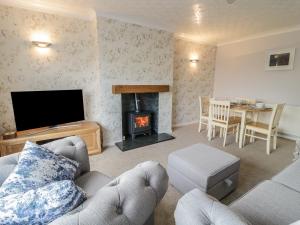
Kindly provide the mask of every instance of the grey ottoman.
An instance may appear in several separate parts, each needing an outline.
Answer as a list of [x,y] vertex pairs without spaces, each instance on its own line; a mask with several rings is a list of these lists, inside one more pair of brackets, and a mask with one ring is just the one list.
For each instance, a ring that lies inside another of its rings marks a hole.
[[168,160],[168,171],[170,182],[175,188],[184,194],[195,188],[197,188],[213,196],[218,199],[221,199],[230,193],[237,187],[240,163],[240,159],[230,154],[212,147],[202,144],[197,144],[174,152],[169,155]]

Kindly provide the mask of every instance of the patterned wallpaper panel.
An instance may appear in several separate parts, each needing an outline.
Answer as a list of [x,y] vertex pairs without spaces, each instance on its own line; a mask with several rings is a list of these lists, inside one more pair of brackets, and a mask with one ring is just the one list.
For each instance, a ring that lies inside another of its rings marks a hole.
[[[111,144],[122,139],[121,118],[121,95],[112,95],[112,84],[166,84],[171,86],[171,92],[159,94],[159,132],[171,132],[173,114],[173,124],[189,122],[197,119],[198,104],[197,99],[198,95],[206,95],[212,93],[214,67],[216,48],[194,44],[189,42],[178,40],[174,43],[174,39],[171,33],[100,17],[92,21],[88,21],[3,6],[0,6],[0,133],[15,129],[10,93],[12,91],[51,90],[68,89],[83,89],[84,95],[86,119],[96,121],[101,124],[104,138],[104,145]],[[36,34],[40,34],[40,38],[48,38],[53,45],[46,51],[41,52],[30,43]],[[199,53],[200,60],[196,67],[192,68],[188,59],[191,52]]]
[[[214,82],[214,73],[216,53],[216,46],[209,46],[176,39],[175,43],[174,64],[173,100],[173,124],[178,125],[193,122],[199,120],[199,107],[198,96],[203,96],[212,95]],[[191,63],[189,59],[194,58],[200,59],[197,63]]]
[[[83,89],[85,102],[86,118],[92,120],[97,119],[99,114],[99,104],[98,104],[100,85],[98,74],[98,57],[96,32],[96,22],[87,21],[20,9],[2,6],[0,6],[0,110],[0,133],[6,130],[14,130],[15,126],[13,112],[10,95],[11,91],[53,90],[62,89]],[[37,34],[43,41],[46,38],[51,41],[53,45],[48,49],[41,51],[37,48],[32,46],[31,42]]]
[[[104,143],[112,143],[117,140],[121,140],[122,136],[121,121],[121,95],[112,95],[112,85],[121,84],[167,84],[172,86],[173,78],[173,51],[174,44],[173,39],[173,35],[167,32],[151,29],[136,25],[125,23],[119,21],[98,17],[98,34],[100,62],[100,81],[101,85],[100,112],[101,116],[100,120],[104,130]],[[165,93],[159,94],[159,132],[171,132],[172,106],[172,93]]]

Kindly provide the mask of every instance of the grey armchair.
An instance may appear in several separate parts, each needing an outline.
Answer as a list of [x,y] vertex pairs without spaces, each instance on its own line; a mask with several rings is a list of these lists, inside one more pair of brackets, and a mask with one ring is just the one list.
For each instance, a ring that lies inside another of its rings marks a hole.
[[[80,167],[75,182],[88,193],[88,199],[81,205],[74,210],[50,223],[52,225],[150,225],[154,224],[154,209],[163,197],[167,190],[168,184],[168,176],[164,168],[158,162],[150,161],[142,163],[118,177],[113,179],[97,171],[90,171],[90,166],[86,146],[80,137],[69,137],[46,144],[44,146],[56,153],[61,154],[80,163]],[[0,158],[0,186],[17,164],[19,154],[14,154]]]

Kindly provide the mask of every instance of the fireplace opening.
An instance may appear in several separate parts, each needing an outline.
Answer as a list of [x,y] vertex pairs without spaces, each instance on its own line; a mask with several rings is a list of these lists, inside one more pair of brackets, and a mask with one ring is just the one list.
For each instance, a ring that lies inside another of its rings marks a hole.
[[156,143],[168,140],[175,139],[171,135],[163,133],[161,134],[158,133],[159,104],[159,93],[141,93],[137,94],[131,93],[121,93],[122,115],[122,131],[123,141],[115,143],[122,151],[126,151],[132,149]]
[[134,121],[135,126],[138,130],[138,128],[142,128],[146,127],[146,128],[150,126],[150,115],[137,115],[139,116],[135,116]]

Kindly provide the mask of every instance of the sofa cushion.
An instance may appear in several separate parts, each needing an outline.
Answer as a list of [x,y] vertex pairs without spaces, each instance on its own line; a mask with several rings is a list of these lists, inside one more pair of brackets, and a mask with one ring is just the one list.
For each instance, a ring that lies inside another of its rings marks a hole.
[[278,225],[289,224],[300,219],[300,194],[297,192],[283,185],[276,182],[270,181],[264,181],[249,192],[241,198],[233,203],[230,207],[236,212],[242,215],[253,224],[258,225]]
[[70,211],[82,203],[86,198],[85,193],[75,185],[73,181],[64,180],[62,181],[54,182],[37,189],[28,191],[24,193],[13,194],[0,198],[0,224],[13,225],[33,224],[38,225],[47,224]]
[[299,192],[300,192],[300,160],[297,160],[282,171],[272,178],[272,180],[278,182],[287,186]]
[[176,225],[207,225],[211,224],[218,225],[251,225],[248,221],[241,216],[233,212],[228,206],[224,205],[217,200],[210,196],[204,193],[198,189],[194,189],[186,194],[179,200],[175,211],[175,215]]
[[94,195],[98,190],[107,184],[112,180],[111,178],[97,171],[92,171],[83,175],[76,179],[75,183],[80,187],[90,196]]
[[77,169],[79,165],[76,161],[71,160],[61,155],[58,155],[45,148],[30,142],[26,142],[25,146],[22,152],[21,152],[18,164],[13,171],[4,182],[0,188],[0,197],[3,197],[12,194],[23,192],[43,186],[49,183],[54,181],[67,180],[73,180],[75,176]]
[[[87,149],[85,142],[81,138],[77,136],[73,136],[61,139],[42,145],[44,147],[52,151],[57,154],[60,154],[68,158],[79,162],[79,167],[77,170],[76,177],[80,176],[80,175],[90,171],[90,167]],[[0,186],[4,182],[14,169],[18,162],[19,157],[20,153],[11,154],[6,156],[0,157]]]

